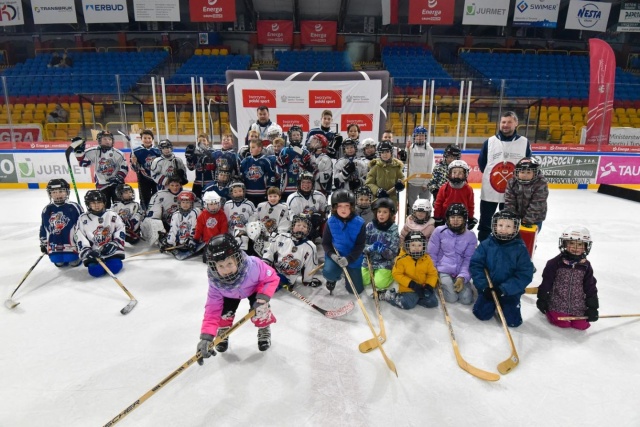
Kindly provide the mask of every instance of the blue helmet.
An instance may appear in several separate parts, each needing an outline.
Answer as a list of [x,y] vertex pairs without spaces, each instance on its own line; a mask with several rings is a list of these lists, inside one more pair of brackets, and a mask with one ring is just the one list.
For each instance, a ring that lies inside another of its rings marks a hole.
[[423,126],[418,126],[414,129],[413,134],[414,138],[417,135],[423,135],[427,136],[428,132],[426,128]]

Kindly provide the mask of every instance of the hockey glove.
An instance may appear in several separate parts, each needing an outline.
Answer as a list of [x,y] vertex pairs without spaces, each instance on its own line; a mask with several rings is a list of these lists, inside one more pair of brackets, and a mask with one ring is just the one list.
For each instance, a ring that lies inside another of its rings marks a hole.
[[349,176],[350,175],[356,171],[356,166],[354,162],[350,161],[343,167],[343,173],[345,176]]
[[195,153],[196,147],[194,144],[190,144],[185,147],[185,157],[188,163],[194,163],[196,159],[195,157]]
[[495,295],[499,297],[503,295],[503,292],[499,286],[495,286],[491,288],[487,286],[484,290],[483,292],[483,296],[490,301],[494,300],[492,294],[495,293]]
[[93,263],[97,263],[97,259],[100,258],[100,253],[94,250],[90,250],[87,254],[84,259],[84,265],[87,266]]
[[48,247],[47,243],[40,243],[40,247],[41,253],[46,254],[48,253]]
[[420,299],[423,299],[425,296],[425,290],[423,286],[412,280],[409,284],[409,288],[415,292]]
[[333,144],[336,149],[340,148],[342,146],[344,138],[341,135],[337,134],[334,137]]
[[346,257],[342,257],[334,253],[330,255],[330,258],[337,264],[342,268],[346,268],[348,266],[349,262]]
[[86,142],[83,138],[79,137],[76,137],[71,140],[71,145],[70,145],[73,149],[75,153],[83,153],[85,150]]
[[116,176],[109,178],[108,181],[109,185],[116,185],[116,186],[124,183],[124,178],[119,175],[116,175]]
[[585,312],[585,317],[586,315],[589,322],[594,322],[598,320],[599,316],[598,310],[599,306],[599,302],[597,296],[593,296],[586,299],[585,303],[586,303],[587,308]]
[[186,176],[186,172],[184,169],[178,168],[177,170],[177,174],[180,179],[180,181],[181,185],[185,185],[189,182]]
[[538,293],[537,298],[536,305],[540,312],[544,314],[548,313],[549,307],[549,295],[545,293]]
[[253,305],[253,309],[255,309],[255,315],[251,319],[252,323],[259,328],[264,328],[271,324],[277,322],[271,311],[269,303],[266,300],[258,298]]
[[478,222],[478,220],[477,219],[472,217],[473,218],[468,219],[467,224],[467,229],[469,230],[473,230],[477,224]]
[[209,334],[201,334],[201,340],[197,346],[197,351],[201,356],[196,360],[201,367],[204,363],[204,358],[208,358],[216,355],[216,353],[212,346],[210,350],[209,347],[212,342],[214,337]]
[[196,240],[191,239],[190,238],[184,246],[184,249],[193,252],[195,252],[197,245],[195,241]]
[[522,227],[527,228],[532,228],[533,226],[533,224],[528,222],[522,222],[521,225]]
[[308,286],[314,288],[321,286],[322,282],[320,280],[316,278],[312,278],[309,282],[303,284],[306,286]]
[[397,155],[399,160],[406,162],[407,160],[407,151],[404,149],[399,149]]
[[388,196],[388,194],[386,190],[382,188],[379,188],[376,194],[376,197],[379,198],[387,198]]
[[396,191],[398,193],[404,190],[405,189],[405,185],[401,179],[400,179],[395,183],[394,187]]
[[331,146],[329,146],[328,148],[327,146],[326,152],[329,157],[333,159],[337,158],[336,157],[337,152],[336,149]]
[[464,278],[459,276],[456,279],[453,286],[454,287],[454,291],[458,293],[462,291],[464,288]]
[[336,284],[336,282],[334,281],[327,281],[325,285],[327,289],[330,293],[330,296],[335,288]]
[[115,254],[118,249],[118,246],[113,242],[109,242],[101,249],[100,256],[104,258],[106,258],[111,256]]

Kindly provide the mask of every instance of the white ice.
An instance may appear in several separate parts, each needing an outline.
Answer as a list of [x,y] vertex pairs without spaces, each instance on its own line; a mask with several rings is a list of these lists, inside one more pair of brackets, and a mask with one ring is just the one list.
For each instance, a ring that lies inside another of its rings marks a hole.
[[[257,348],[256,328],[248,322],[231,335],[229,351],[207,360],[204,366],[192,365],[119,422],[123,426],[483,426],[640,426],[640,321],[633,318],[599,319],[588,331],[564,330],[550,325],[535,306],[535,295],[522,297],[523,326],[510,330],[521,359],[517,368],[493,384],[473,377],[457,366],[441,308],[404,311],[383,303],[382,308],[388,339],[383,348],[398,368],[398,379],[389,371],[378,349],[367,354],[358,352],[358,343],[373,337],[358,306],[349,314],[337,320],[327,319],[291,295],[277,293],[271,307],[279,322],[272,326],[272,348],[262,354]],[[167,255],[157,254],[127,260],[118,277],[140,303],[126,317],[119,313],[129,299],[110,277],[91,279],[85,268],[59,269],[44,258],[13,298],[22,303],[12,311],[0,306],[0,426],[103,426],[195,354],[207,288],[205,266],[199,258],[181,262]],[[540,233],[534,261],[537,269],[533,285],[539,284],[545,262],[556,255],[559,232],[576,222],[590,228],[594,243],[590,258],[598,281],[601,314],[640,313],[638,250],[640,204],[584,190],[551,190],[548,217]],[[8,297],[39,255],[38,231],[40,210],[48,201],[45,190],[8,190],[0,192],[1,291]],[[461,355],[472,365],[492,372],[510,353],[507,337],[497,320],[476,321],[469,306],[448,305]],[[321,308],[338,308],[353,299],[341,286],[331,298],[325,289],[298,288]],[[362,299],[377,329],[371,298]],[[148,249],[143,244],[127,249],[128,255]],[[240,318],[248,307],[243,301],[237,314]]]

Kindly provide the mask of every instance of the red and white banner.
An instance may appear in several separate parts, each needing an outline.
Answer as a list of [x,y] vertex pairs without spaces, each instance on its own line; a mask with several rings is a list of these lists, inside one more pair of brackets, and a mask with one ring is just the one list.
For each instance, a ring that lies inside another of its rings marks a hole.
[[398,12],[397,14],[399,4],[399,0],[381,0],[382,18],[382,25],[398,24]]
[[190,18],[192,22],[232,22],[236,21],[236,9],[235,0],[189,0]]
[[0,26],[7,26],[24,25],[24,15],[21,2],[20,0],[5,0],[0,2]]
[[359,126],[361,132],[366,131],[373,131],[373,114],[342,114],[341,118],[340,131],[342,132],[346,132],[351,124],[355,124]]
[[616,62],[614,53],[611,47],[605,42],[599,39],[589,39],[590,57],[590,78],[589,101],[589,109],[587,117],[587,129],[586,144],[600,144],[604,145],[609,143],[609,138],[614,99],[614,89]]
[[318,45],[331,46],[336,45],[337,35],[337,21],[301,21],[301,41],[302,45]]
[[308,108],[323,108],[321,109],[342,108],[342,90],[309,90],[309,101]]
[[455,2],[450,0],[409,0],[409,9],[408,24],[425,25],[452,25],[454,20]]
[[262,20],[257,22],[258,45],[291,45],[293,42],[293,21],[279,20]]
[[302,128],[304,132],[308,132],[310,130],[309,119],[309,114],[277,114],[275,118],[275,122],[280,125],[285,132],[289,130],[292,126],[296,125]]
[[[16,141],[27,142],[29,143],[42,141],[42,126],[34,124],[13,125],[13,140]],[[11,133],[11,128],[6,125],[4,126],[0,126],[0,141],[5,142],[12,142]]]
[[273,108],[277,106],[276,97],[276,90],[250,89],[246,89],[241,91],[242,93],[242,106],[246,108],[257,108],[261,106],[265,106],[269,108]]
[[35,24],[40,24],[77,23],[77,18],[74,0],[32,0],[31,2],[33,15]]
[[178,0],[134,0],[134,4],[135,20],[143,22],[155,21],[170,22],[180,22],[180,6]]

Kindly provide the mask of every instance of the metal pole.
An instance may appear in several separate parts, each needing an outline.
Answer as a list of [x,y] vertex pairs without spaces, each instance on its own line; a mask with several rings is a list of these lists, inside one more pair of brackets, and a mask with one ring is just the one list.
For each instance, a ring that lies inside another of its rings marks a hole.
[[13,143],[13,149],[16,149],[16,142],[14,139],[13,125],[12,120],[10,107],[9,100],[9,94],[6,81],[6,76],[2,76],[2,81],[3,89],[5,96],[5,102],[7,110],[7,117],[9,126],[11,142]]
[[165,127],[165,139],[169,139],[168,115],[167,109],[166,94],[165,82],[164,77],[161,77],[161,87],[162,99],[164,115]]
[[462,111],[462,107],[464,95],[464,89],[465,83],[463,79],[460,84],[459,106],[458,113],[458,117],[456,131],[456,139],[455,144],[458,145],[461,120]]
[[152,89],[153,103],[154,116],[156,129],[156,135],[160,136],[159,120],[158,115],[157,101],[156,90],[155,78],[153,75],[151,78]]
[[424,122],[425,105],[426,97],[426,91],[427,81],[423,80],[422,98],[421,109],[421,121],[420,126],[423,126]]
[[466,150],[467,138],[468,133],[469,113],[470,107],[471,93],[472,87],[472,83],[471,79],[468,83],[467,94],[467,102],[466,111],[465,126],[463,144],[463,150]]
[[194,129],[194,139],[197,144],[198,136],[197,109],[196,86],[196,82],[195,77],[191,77],[192,100],[193,117]]
[[435,101],[434,97],[435,89],[435,80],[432,79],[431,82],[430,94],[429,115],[428,131],[427,136],[427,144],[430,144],[431,140],[431,136],[432,132],[431,133],[432,123],[433,108]]
[[[200,86],[201,103],[202,125],[202,133],[206,134],[207,133],[207,129],[205,117],[205,100],[204,85],[204,81],[202,77],[199,78]],[[211,143],[212,145],[213,141],[211,138]]]

